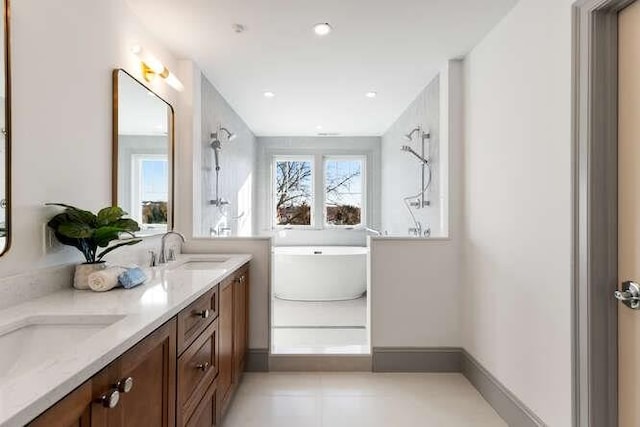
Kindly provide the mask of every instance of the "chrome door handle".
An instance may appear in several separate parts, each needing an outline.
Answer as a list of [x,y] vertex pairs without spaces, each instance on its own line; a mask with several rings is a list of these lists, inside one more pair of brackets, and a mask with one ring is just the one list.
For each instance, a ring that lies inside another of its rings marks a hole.
[[99,397],[99,401],[102,405],[104,407],[108,409],[112,409],[117,406],[120,398],[120,394],[118,390],[112,389],[103,395]]
[[118,381],[116,385],[117,390],[121,393],[128,393],[132,390],[133,386],[133,379],[132,377],[128,377]]
[[622,290],[616,290],[614,293],[614,297],[628,307],[632,309],[636,310],[640,309],[640,286],[638,283],[631,281],[625,281],[622,285]]
[[206,362],[196,365],[196,369],[198,369],[204,372],[209,368],[210,364],[209,362]]
[[193,312],[194,316],[199,317],[200,317],[203,319],[207,319],[210,315],[210,311],[207,309],[200,311]]

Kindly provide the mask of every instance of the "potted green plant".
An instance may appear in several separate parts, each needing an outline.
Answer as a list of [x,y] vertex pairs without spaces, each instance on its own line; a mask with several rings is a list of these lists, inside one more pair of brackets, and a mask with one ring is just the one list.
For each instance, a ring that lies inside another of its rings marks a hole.
[[[74,287],[78,289],[88,289],[88,277],[92,272],[101,270],[106,267],[104,260],[105,255],[121,247],[137,244],[142,239],[136,239],[133,233],[140,229],[138,223],[130,218],[124,218],[127,214],[124,210],[116,206],[103,208],[97,214],[68,205],[59,203],[50,203],[46,205],[63,207],[64,211],[56,215],[48,221],[48,225],[53,231],[58,241],[63,244],[77,248],[83,255],[86,262],[75,267]],[[131,235],[131,239],[121,240],[121,234]],[[111,244],[115,240],[119,243]]]

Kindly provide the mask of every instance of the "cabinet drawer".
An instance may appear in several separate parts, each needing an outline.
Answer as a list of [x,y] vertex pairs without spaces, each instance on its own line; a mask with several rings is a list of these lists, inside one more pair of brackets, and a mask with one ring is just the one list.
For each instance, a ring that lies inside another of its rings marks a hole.
[[186,350],[178,359],[178,416],[179,424],[184,424],[191,415],[206,392],[209,386],[218,373],[218,322],[216,318],[206,329]]
[[219,414],[217,409],[218,405],[217,388],[217,380],[212,383],[204,396],[197,406],[192,415],[186,423],[186,427],[214,427],[218,425]]
[[179,313],[177,317],[178,325],[178,354],[181,354],[207,327],[218,315],[218,285],[199,298]]

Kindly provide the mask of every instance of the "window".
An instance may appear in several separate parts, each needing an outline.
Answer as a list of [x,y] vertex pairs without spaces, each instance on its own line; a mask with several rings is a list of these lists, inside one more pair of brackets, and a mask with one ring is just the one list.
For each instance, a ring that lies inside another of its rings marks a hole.
[[312,226],[313,202],[313,159],[305,158],[276,158],[274,163],[275,171],[274,193],[275,199],[275,223],[279,226]]
[[166,228],[168,217],[167,205],[168,199],[168,161],[166,155],[133,155],[133,165],[134,169],[133,173],[134,179],[132,183],[132,203],[133,209],[138,211],[131,212],[132,217],[140,223],[142,229],[159,228]]
[[[273,205],[271,217],[275,227],[314,228],[314,229],[364,226],[366,222],[366,178],[366,155],[325,155],[325,153],[310,154],[274,155],[272,166],[273,176],[272,185]],[[316,181],[322,184],[315,185]]]
[[363,202],[364,162],[363,158],[345,157],[337,158],[327,157],[324,162],[324,208],[325,226],[357,226],[363,224]]

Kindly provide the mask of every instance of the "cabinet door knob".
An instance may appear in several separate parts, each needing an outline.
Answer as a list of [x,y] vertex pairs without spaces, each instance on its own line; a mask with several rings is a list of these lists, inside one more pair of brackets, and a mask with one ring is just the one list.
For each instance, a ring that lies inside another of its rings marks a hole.
[[198,311],[194,312],[194,316],[201,317],[202,319],[206,319],[210,316],[210,312],[208,309],[204,309],[206,310]]
[[133,379],[132,377],[128,377],[118,381],[116,385],[117,390],[121,393],[128,393],[132,390],[133,386]]
[[196,365],[196,368],[204,372],[209,368],[210,364],[209,362],[206,362]]
[[118,404],[120,397],[120,392],[116,389],[111,389],[106,393],[99,398],[99,401],[103,407],[110,409],[115,408]]

